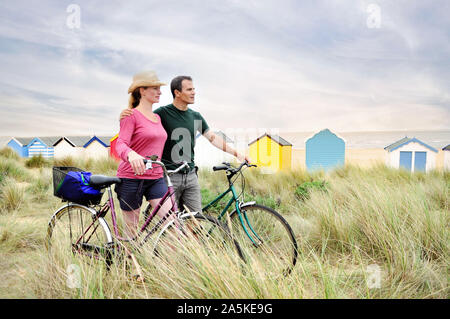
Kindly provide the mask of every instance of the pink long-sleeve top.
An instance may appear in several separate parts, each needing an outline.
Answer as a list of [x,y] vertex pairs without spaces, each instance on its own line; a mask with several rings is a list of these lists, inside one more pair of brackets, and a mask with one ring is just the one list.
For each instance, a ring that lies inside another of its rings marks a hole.
[[146,156],[157,155],[159,160],[161,158],[166,139],[167,139],[167,134],[162,125],[159,115],[155,114],[159,120],[156,123],[150,120],[139,111],[135,109],[132,115],[125,117],[120,122],[120,130],[116,145],[117,153],[121,160],[118,167],[117,176],[121,178],[144,179],[157,179],[163,177],[163,169],[158,165],[154,165],[152,169],[148,170],[142,175],[134,175],[134,172],[128,160],[128,153],[132,150],[144,157]]

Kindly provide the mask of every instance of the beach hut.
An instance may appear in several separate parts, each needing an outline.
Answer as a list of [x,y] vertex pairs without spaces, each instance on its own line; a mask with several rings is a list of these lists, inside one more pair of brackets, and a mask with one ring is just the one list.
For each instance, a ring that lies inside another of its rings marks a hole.
[[27,145],[28,151],[28,157],[36,156],[41,155],[46,158],[53,158],[54,156],[54,150],[53,145],[57,137],[36,137]]
[[[219,165],[224,162],[231,162],[235,160],[235,157],[219,149],[214,146],[203,136],[199,133],[196,137],[194,150],[195,154],[195,164],[200,167],[210,168],[215,165]],[[223,139],[226,143],[235,148],[234,141],[227,136],[221,131],[215,131],[214,133]]]
[[396,142],[385,147],[385,149],[388,153],[387,160],[387,165],[396,168],[402,168],[412,172],[419,171],[425,172],[435,168],[436,164],[436,157],[438,150],[428,145],[414,137],[412,138],[404,137]]
[[327,129],[325,129],[306,139],[306,150],[305,161],[307,170],[311,171],[321,169],[327,171],[345,164],[345,140],[341,137]]
[[109,145],[111,137],[100,137],[94,136],[84,145],[85,151],[85,156],[88,157],[93,158],[97,158],[108,157],[109,153]]
[[110,157],[114,158],[115,159],[120,160],[120,158],[118,154],[116,149],[116,145],[119,134],[117,134],[111,138],[109,143],[110,145],[109,153]]
[[249,157],[259,166],[270,172],[274,172],[282,170],[287,170],[291,168],[292,152],[292,144],[287,141],[278,135],[265,133],[265,134],[259,137],[255,140],[249,143]]
[[24,157],[24,158],[28,157],[28,144],[34,139],[30,137],[12,137],[10,141],[7,144],[7,146],[14,150],[20,157]]
[[441,149],[444,151],[444,170],[449,170],[450,172],[450,144]]
[[69,156],[74,157],[80,157],[85,156],[84,145],[92,138],[89,136],[64,136],[55,141],[53,145],[54,149],[54,158],[61,158]]
[[58,138],[56,137],[13,137],[8,143],[7,145],[18,153],[18,155],[25,158],[39,155],[40,154],[44,157],[49,158],[53,157],[54,153],[53,144],[54,140]]

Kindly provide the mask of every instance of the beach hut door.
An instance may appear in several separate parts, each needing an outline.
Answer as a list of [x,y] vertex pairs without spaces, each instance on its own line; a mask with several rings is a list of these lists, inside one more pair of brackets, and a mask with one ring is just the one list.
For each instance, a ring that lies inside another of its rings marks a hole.
[[427,153],[425,152],[415,152],[414,171],[425,171],[426,169],[426,157]]
[[410,151],[400,151],[400,168],[403,168],[409,171],[411,171],[412,163],[412,152]]

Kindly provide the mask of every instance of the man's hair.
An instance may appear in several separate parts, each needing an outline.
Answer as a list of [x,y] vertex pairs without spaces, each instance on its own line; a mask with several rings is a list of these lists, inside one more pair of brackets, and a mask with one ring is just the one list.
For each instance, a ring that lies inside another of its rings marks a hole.
[[171,82],[171,91],[173,98],[175,98],[175,94],[174,91],[177,90],[181,92],[182,90],[182,82],[183,80],[187,80],[192,81],[192,78],[189,76],[176,76]]

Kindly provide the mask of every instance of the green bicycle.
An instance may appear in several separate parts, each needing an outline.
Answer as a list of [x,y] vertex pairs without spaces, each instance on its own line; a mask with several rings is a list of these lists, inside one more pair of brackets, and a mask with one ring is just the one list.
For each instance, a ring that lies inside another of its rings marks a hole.
[[[271,208],[260,205],[255,202],[242,202],[238,199],[243,194],[245,186],[245,179],[242,173],[244,167],[257,167],[245,162],[238,167],[234,167],[229,163],[222,163],[222,166],[214,166],[212,170],[217,171],[225,170],[229,185],[227,190],[219,195],[202,209],[203,213],[211,215],[218,204],[227,194],[232,193],[231,197],[217,218],[219,220],[226,219],[226,215],[229,208],[234,209],[229,215],[229,224],[233,236],[239,243],[246,260],[253,262],[255,266],[263,267],[267,271],[272,271],[278,274],[280,270],[284,276],[290,274],[297,261],[298,250],[296,240],[292,229],[286,220],[277,212]],[[240,175],[242,178],[242,193],[238,195],[234,183]]]

